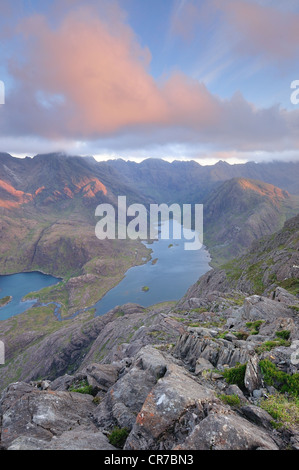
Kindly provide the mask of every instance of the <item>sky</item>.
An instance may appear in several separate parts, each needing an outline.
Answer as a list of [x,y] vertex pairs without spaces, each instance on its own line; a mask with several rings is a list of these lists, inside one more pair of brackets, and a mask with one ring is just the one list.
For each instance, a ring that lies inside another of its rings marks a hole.
[[202,164],[212,164],[219,160],[235,163],[248,161],[299,160],[299,105],[291,101],[291,83],[299,78],[299,0],[128,0],[0,0],[0,80],[5,86],[5,103],[0,105],[0,151],[22,156],[61,151],[77,155],[93,155],[96,159],[121,158],[139,161],[149,157],[177,160],[196,160]]

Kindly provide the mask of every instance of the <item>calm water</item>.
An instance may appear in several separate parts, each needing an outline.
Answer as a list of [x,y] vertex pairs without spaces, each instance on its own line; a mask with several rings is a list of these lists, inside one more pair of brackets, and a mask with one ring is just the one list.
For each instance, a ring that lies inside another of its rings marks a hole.
[[[145,264],[130,268],[121,282],[107,293],[95,306],[96,310],[95,315],[103,315],[116,306],[130,302],[148,306],[159,302],[179,300],[186,292],[188,288],[198,280],[200,276],[206,273],[209,269],[210,256],[208,251],[203,247],[199,250],[184,250],[185,239],[173,239],[170,232],[170,238],[166,239],[160,238],[152,244],[144,244],[152,249],[151,260]],[[37,272],[0,276],[0,298],[7,296],[13,296],[12,301],[4,307],[0,308],[0,320],[6,319],[23,312],[33,306],[37,302],[33,300],[23,302],[22,298],[28,293],[38,291],[42,288],[56,284],[60,279]],[[56,305],[56,317],[60,319],[58,303]],[[147,292],[142,291],[143,286],[150,288]],[[157,260],[153,265],[152,260]],[[163,232],[163,223],[161,228]]]
[[[197,281],[201,275],[202,275],[212,268],[209,266],[210,258],[209,252],[203,247],[198,250],[184,250],[185,239],[178,240],[171,238],[166,240],[160,239],[152,244],[144,244],[153,250],[152,255],[152,259],[143,265],[130,268],[121,282],[107,293],[96,305],[96,315],[103,315],[116,306],[130,302],[137,303],[145,307],[157,303],[164,301],[178,300],[185,294],[189,287]],[[144,286],[150,287],[147,292],[141,291]],[[157,259],[157,263],[151,264],[154,259]],[[170,243],[174,246],[169,247]]]
[[9,275],[0,275],[0,298],[11,296],[13,297],[12,301],[8,304],[0,309],[0,320],[6,319],[18,314],[22,313],[37,302],[33,300],[22,302],[22,298],[28,293],[38,291],[43,288],[53,285],[59,282],[59,279],[49,275],[43,274],[39,272],[31,272],[29,273],[24,273]]

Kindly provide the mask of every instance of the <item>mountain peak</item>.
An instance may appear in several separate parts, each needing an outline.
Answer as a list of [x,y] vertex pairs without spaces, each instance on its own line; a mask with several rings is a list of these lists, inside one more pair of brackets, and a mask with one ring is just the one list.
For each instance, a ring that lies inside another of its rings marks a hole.
[[273,203],[277,202],[279,200],[283,200],[289,198],[290,196],[288,192],[271,184],[256,180],[245,178],[236,178],[235,180],[239,187],[246,191],[252,191],[261,196],[269,198]]

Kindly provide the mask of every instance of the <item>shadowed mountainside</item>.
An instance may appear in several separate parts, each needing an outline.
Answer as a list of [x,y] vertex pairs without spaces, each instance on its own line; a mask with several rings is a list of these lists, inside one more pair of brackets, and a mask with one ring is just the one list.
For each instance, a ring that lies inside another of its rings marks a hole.
[[299,212],[299,198],[291,195],[286,191],[269,184],[260,181],[242,178],[234,178],[225,182],[208,196],[204,204],[204,237],[205,243],[209,248],[216,265],[220,265],[225,260],[231,259],[244,252],[251,245],[253,241],[272,233],[282,227],[285,220]]

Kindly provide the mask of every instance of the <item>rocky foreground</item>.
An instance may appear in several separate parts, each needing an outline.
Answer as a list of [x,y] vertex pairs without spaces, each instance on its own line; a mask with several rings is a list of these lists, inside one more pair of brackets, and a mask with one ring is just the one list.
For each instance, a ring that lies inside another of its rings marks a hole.
[[[235,291],[224,293],[213,291],[204,296],[194,297],[195,287],[177,304],[163,304],[148,309],[132,304],[118,307],[106,315],[83,322],[78,319],[67,323],[65,328],[53,332],[36,344],[29,344],[20,380],[10,384],[3,390],[0,401],[1,448],[12,450],[35,449],[62,450],[79,449],[94,450],[250,450],[259,449],[272,450],[299,449],[298,377],[299,361],[299,298],[278,286],[271,296],[246,295]],[[7,376],[7,369],[1,368],[0,380]],[[42,356],[44,350],[48,356],[47,362]]]

